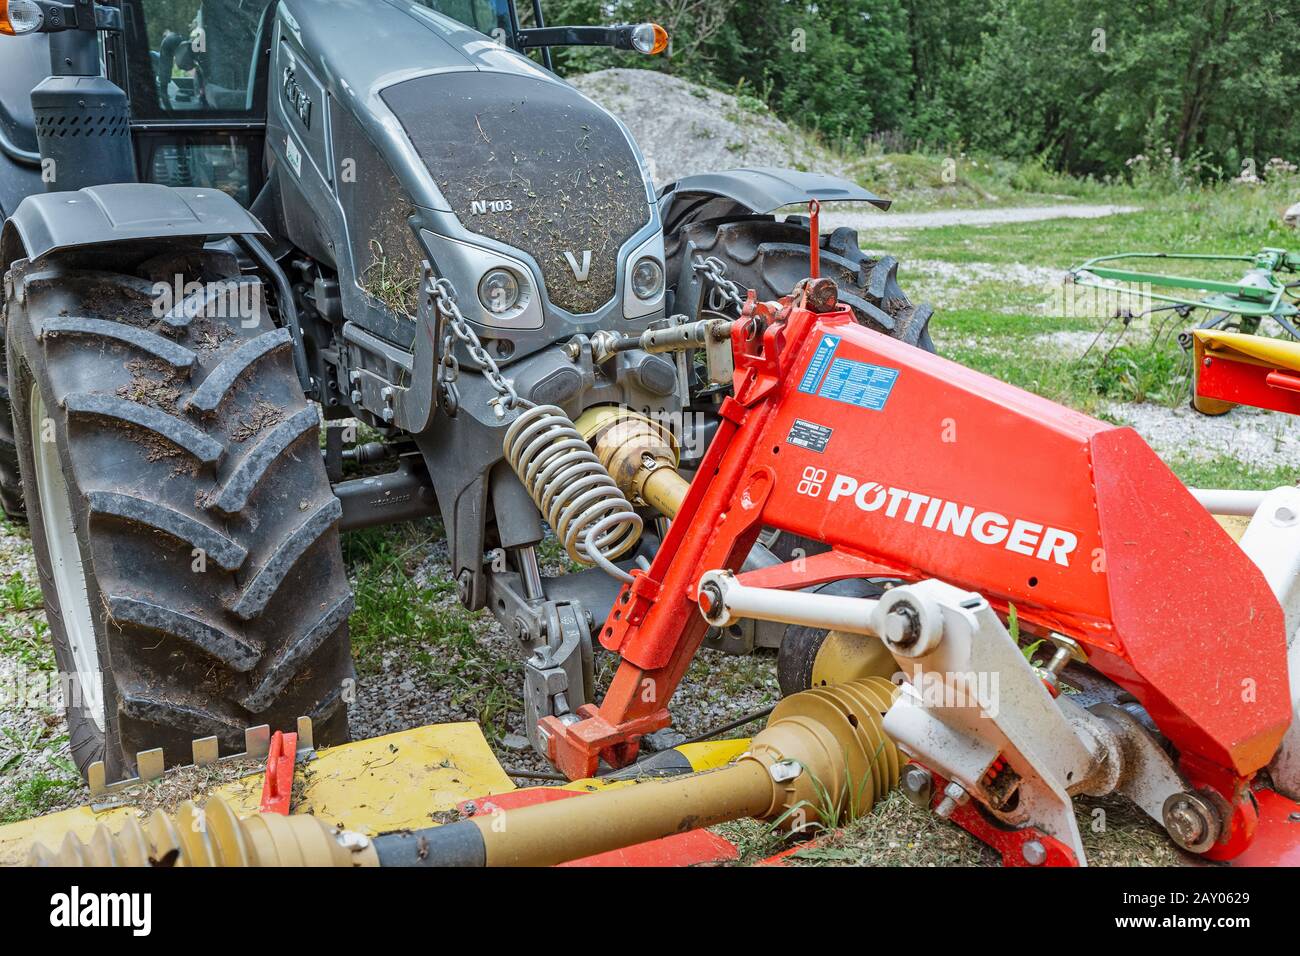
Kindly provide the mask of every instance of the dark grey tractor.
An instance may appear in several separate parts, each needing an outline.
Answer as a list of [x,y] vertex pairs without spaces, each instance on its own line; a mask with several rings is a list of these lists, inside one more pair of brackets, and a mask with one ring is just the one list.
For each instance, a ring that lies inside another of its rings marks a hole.
[[[608,612],[625,568],[652,555],[664,525],[637,499],[610,509],[606,482],[569,514],[550,513],[572,558],[594,567],[549,578],[540,574],[537,548],[548,531],[542,508],[564,489],[520,460],[554,449],[577,455],[572,420],[606,405],[675,424],[685,471],[703,454],[726,390],[704,377],[696,354],[627,347],[628,339],[733,307],[726,281],[775,299],[807,274],[808,220],[773,212],[812,199],[883,202],[848,181],[784,170],[733,170],[686,178],[657,191],[625,126],[546,69],[551,45],[593,43],[652,53],[663,41],[654,25],[571,27],[522,26],[512,0],[124,0],[114,3],[9,0],[0,51],[0,208],[5,330],[0,418],[0,499],[8,516],[29,522],[79,768],[102,758],[112,779],[130,771],[136,751],[163,746],[169,762],[185,762],[192,738],[210,735],[239,750],[245,726],[313,717],[318,743],[346,740],[352,668],[347,629],[353,602],[340,550],[341,531],[432,516],[442,519],[460,601],[469,609],[489,608],[520,641],[528,718],[573,712],[592,695],[592,629]],[[911,306],[897,285],[893,259],[865,257],[849,229],[820,237],[822,267],[866,324],[926,348],[929,308]],[[502,455],[506,430],[535,409],[552,409],[533,447]]]

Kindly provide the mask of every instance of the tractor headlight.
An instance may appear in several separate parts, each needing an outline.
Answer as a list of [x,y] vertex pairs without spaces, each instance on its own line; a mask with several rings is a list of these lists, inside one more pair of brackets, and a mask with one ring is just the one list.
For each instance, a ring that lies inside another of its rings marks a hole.
[[21,35],[39,30],[43,23],[43,14],[39,5],[31,0],[0,0],[0,34]]
[[654,257],[644,257],[637,261],[633,269],[631,280],[632,289],[638,298],[645,300],[653,299],[663,291],[664,275],[663,268]]
[[499,315],[510,311],[518,305],[521,297],[521,289],[519,281],[511,270],[497,268],[487,272],[479,282],[478,293],[481,303],[489,312]]

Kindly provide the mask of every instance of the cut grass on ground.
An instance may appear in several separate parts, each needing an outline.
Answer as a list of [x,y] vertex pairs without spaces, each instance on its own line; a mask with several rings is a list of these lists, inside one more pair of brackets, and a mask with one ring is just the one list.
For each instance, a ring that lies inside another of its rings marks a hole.
[[[940,867],[1001,865],[1001,855],[960,828],[912,805],[897,789],[874,807],[872,812],[825,836],[800,844],[766,824],[748,820],[718,826],[717,831],[738,846],[740,864],[754,864],[784,850],[794,850],[782,859],[790,866],[885,866]],[[1098,799],[1083,797],[1076,800],[1076,815],[1088,862],[1092,865],[1123,866],[1167,866],[1186,862],[1160,826],[1123,798]]]

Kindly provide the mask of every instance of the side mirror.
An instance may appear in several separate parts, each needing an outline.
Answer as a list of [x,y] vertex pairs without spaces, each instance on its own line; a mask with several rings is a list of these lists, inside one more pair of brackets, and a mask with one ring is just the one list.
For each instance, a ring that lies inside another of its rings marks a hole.
[[667,49],[669,40],[666,30],[660,25],[653,23],[615,25],[607,27],[593,26],[547,26],[520,30],[516,35],[519,47],[523,50],[561,46],[603,46],[638,52],[648,55],[658,54]]

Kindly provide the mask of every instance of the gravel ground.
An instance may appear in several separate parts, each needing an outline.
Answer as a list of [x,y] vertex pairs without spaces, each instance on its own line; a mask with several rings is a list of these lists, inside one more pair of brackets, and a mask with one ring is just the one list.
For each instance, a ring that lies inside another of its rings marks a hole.
[[[357,697],[349,712],[353,737],[363,739],[432,723],[477,719],[476,698],[446,690],[432,692],[418,679],[419,668],[412,658],[421,648],[413,647],[382,654],[380,672],[358,680]],[[732,657],[704,648],[673,701],[674,730],[690,737],[775,702],[779,694],[774,672],[774,658],[769,655],[750,658]],[[507,770],[552,771],[548,763],[526,744],[523,711],[514,709],[506,715],[502,735],[489,741]],[[475,617],[473,627],[479,646],[499,661],[520,661],[519,644],[485,611]],[[442,540],[431,544],[414,577],[423,585],[451,579],[446,544]],[[603,695],[618,663],[615,656],[597,648],[596,667],[599,695]],[[512,667],[505,674],[507,689],[515,700],[522,699],[522,667]],[[452,614],[459,605],[456,598],[450,594],[440,602]],[[544,574],[559,573],[557,568],[543,566]]]
[[1228,456],[1262,469],[1292,466],[1300,457],[1300,426],[1295,417],[1255,408],[1236,407],[1224,416],[1206,417],[1185,406],[1172,408],[1146,403],[1142,404],[1110,404],[1105,412],[1115,420],[1132,426],[1163,458],[1181,455],[1203,461]]
[[[917,290],[914,295],[939,309],[957,304],[973,285],[990,282],[1021,286],[1041,292],[1043,313],[1049,312],[1065,273],[1057,269],[1019,264],[1001,264],[978,262],[954,263],[937,260],[907,258],[900,266],[900,281]],[[865,241],[863,247],[866,252],[887,252],[878,241],[879,236],[871,235]],[[1018,304],[1005,306],[1006,313],[1020,314],[1024,309]]]
[[[688,175],[740,167],[785,167],[845,175],[844,163],[807,134],[784,123],[765,110],[760,103],[705,88],[673,76],[646,70],[610,69],[570,78],[575,87],[621,118],[646,156],[654,183],[659,187]],[[1062,218],[1096,218],[1137,211],[1138,207],[1109,204],[1061,204],[1035,207],[962,209],[900,214],[884,212],[859,204],[828,206],[823,215],[828,228],[847,226],[861,230],[915,229],[959,225],[992,225]]]

